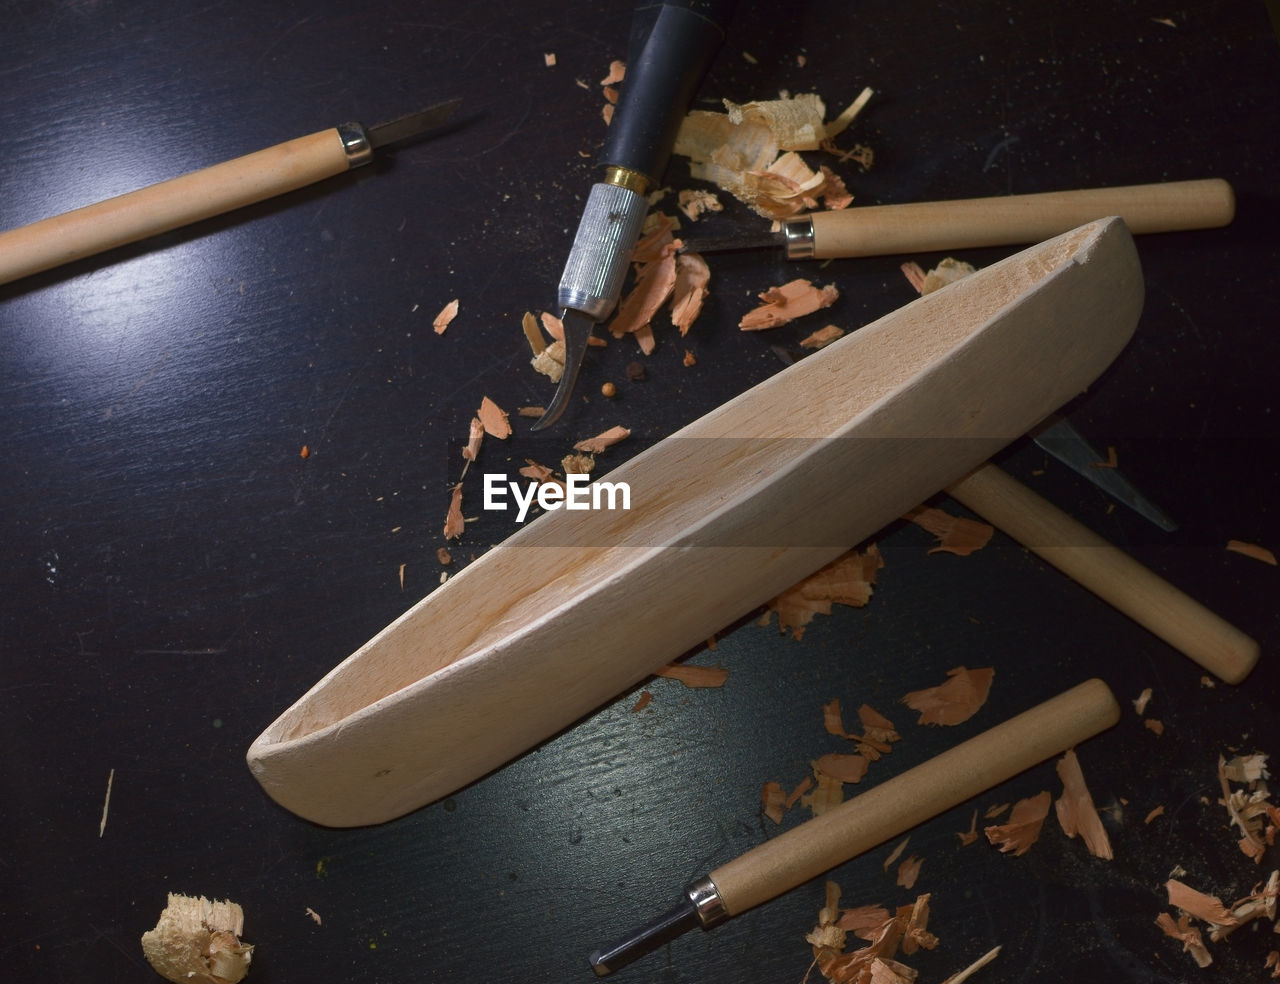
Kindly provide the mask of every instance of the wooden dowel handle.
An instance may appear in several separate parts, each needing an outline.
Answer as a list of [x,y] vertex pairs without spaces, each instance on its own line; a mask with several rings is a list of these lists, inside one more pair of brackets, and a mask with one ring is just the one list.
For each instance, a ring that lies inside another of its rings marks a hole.
[[195,172],[0,234],[0,280],[1,284],[291,191],[347,170],[350,164],[337,128],[305,136]]
[[1231,222],[1236,204],[1231,184],[1218,178],[1189,181],[925,203],[861,207],[813,213],[814,258],[888,255],[1039,242],[1111,214],[1122,217],[1132,234],[1220,227]]
[[1119,719],[1120,709],[1108,686],[1093,678],[869,790],[755,848],[714,871],[710,875],[730,915],[736,915],[785,892],[971,798],[1110,727]]
[[1257,642],[996,467],[988,463],[946,490],[958,501],[1226,682],[1239,683],[1250,672],[1260,655]]

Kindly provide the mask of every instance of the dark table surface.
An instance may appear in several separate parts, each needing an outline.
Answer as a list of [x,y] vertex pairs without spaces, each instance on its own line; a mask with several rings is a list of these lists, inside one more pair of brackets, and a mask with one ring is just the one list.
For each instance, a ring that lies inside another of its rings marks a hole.
[[[1260,866],[1243,857],[1216,798],[1219,754],[1280,751],[1278,569],[1224,549],[1230,538],[1280,549],[1276,418],[1280,49],[1263,3],[745,4],[701,92],[701,106],[817,91],[834,113],[870,85],[877,93],[844,141],[874,148],[872,169],[833,162],[862,205],[1220,176],[1235,184],[1240,210],[1232,227],[1141,239],[1147,303],[1134,342],[1067,415],[1182,524],[1160,533],[1023,440],[999,459],[1013,474],[1261,641],[1263,662],[1242,686],[1204,686],[1203,670],[1000,534],[974,556],[929,555],[930,534],[901,523],[874,537],[887,561],[871,604],[817,619],[800,642],[746,619],[689,659],[730,670],[719,690],[652,679],[476,784],[399,820],[364,830],[324,830],[281,810],[262,793],[243,762],[249,742],[326,671],[439,584],[443,519],[470,415],[486,394],[506,408],[548,402],[552,386],[529,367],[520,314],[548,307],[604,136],[599,81],[625,50],[631,9],[590,3],[170,3],[13,0],[0,33],[0,118],[7,134],[0,227],[9,228],[344,121],[378,122],[448,96],[465,98],[457,127],[358,173],[0,289],[3,587],[0,603],[0,962],[9,981],[151,981],[138,944],[171,891],[235,899],[245,907],[255,981],[585,981],[587,952],[671,903],[682,884],[779,832],[758,807],[763,782],[798,783],[813,757],[841,746],[822,730],[822,703],[871,704],[894,720],[904,738],[865,780],[875,783],[1091,675],[1105,677],[1126,709],[1120,725],[1079,749],[1116,850],[1113,862],[1094,859],[1051,820],[1024,858],[956,841],[975,808],[1061,788],[1049,762],[913,831],[908,851],[926,859],[915,890],[896,887],[882,848],[835,870],[847,903],[902,904],[930,891],[939,948],[909,961],[936,982],[999,943],[1004,952],[977,980],[1256,980],[1280,937],[1251,930],[1213,948],[1215,966],[1203,972],[1153,925],[1170,871],[1232,902],[1280,862],[1275,848]],[[770,346],[792,346],[819,323],[745,335],[735,325],[758,291],[801,275],[838,285],[842,296],[825,319],[850,330],[912,300],[899,263],[935,264],[943,254],[836,261],[820,269],[757,252],[712,258],[712,298],[687,340],[660,328],[645,383],[627,382],[630,340],[592,353],[572,415],[548,438],[518,432],[484,448],[482,465],[558,457],[570,442],[621,422],[633,436],[601,459],[610,467],[783,367]],[[712,932],[689,935],[624,972],[633,981],[800,982],[812,958],[804,939],[824,898],[821,878]],[[898,699],[961,664],[996,668],[990,701],[971,721],[951,729],[921,727]],[[451,547],[456,571],[514,530],[512,521],[482,514]],[[462,312],[443,337],[430,330],[434,313],[457,296]],[[759,223],[734,203],[707,233]],[[1159,737],[1127,706],[1147,686]],[[666,180],[689,186],[686,162],[673,160]],[[958,253],[981,266],[1013,249]]]

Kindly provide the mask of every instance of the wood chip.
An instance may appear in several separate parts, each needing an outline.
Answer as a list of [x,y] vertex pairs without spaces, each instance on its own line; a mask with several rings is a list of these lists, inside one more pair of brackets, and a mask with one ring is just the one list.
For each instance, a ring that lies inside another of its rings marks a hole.
[[470,463],[477,459],[485,432],[484,426],[479,417],[473,417],[470,421],[468,442],[461,452],[464,459]]
[[459,306],[459,300],[455,298],[447,304],[444,307],[437,315],[433,321],[433,327],[436,334],[443,334],[449,325],[458,314]]
[[535,358],[543,352],[547,346],[538,327],[537,321],[531,312],[525,312],[522,317],[521,323],[523,331]]
[[692,351],[686,348],[682,361],[682,365],[687,368],[696,365],[697,360]]
[[1218,926],[1228,927],[1237,925],[1238,921],[1227,909],[1218,897],[1199,892],[1177,879],[1169,879],[1165,884],[1169,904],[1196,918]]
[[636,281],[630,292],[619,303],[617,313],[609,325],[609,331],[616,337],[639,332],[650,325],[657,313],[671,296],[677,280],[677,267],[676,256],[679,245],[672,235],[672,222],[665,216],[660,216],[662,221],[638,243],[634,255],[636,262]]
[[808,280],[800,278],[762,292],[759,296],[763,304],[744,315],[738,324],[741,330],[750,331],[771,329],[831,305],[839,298],[839,291],[833,285],[817,288]]
[[109,804],[111,796],[114,779],[114,768],[110,768],[109,772],[104,799],[99,829],[99,837],[102,838],[105,832],[105,827],[107,823]]
[[679,663],[669,664],[655,671],[655,675],[678,681],[690,688],[714,688],[723,686],[728,676],[728,669],[721,666],[705,666]]
[[562,457],[561,462],[561,468],[564,474],[581,474],[588,475],[594,470],[595,464],[594,457],[588,453],[575,453]]
[[819,329],[800,341],[800,347],[807,349],[820,349],[837,340],[845,334],[844,330],[834,325],[828,325]]
[[1164,805],[1158,805],[1150,811],[1144,819],[1144,824],[1148,825],[1156,819],[1164,814]]
[[807,806],[812,812],[814,816],[819,816],[843,802],[843,783],[837,779],[820,772],[814,772],[814,787],[801,796],[801,803]]
[[544,53],[544,65],[547,67],[554,67],[557,63],[557,57],[555,53],[547,52],[549,53]]
[[822,773],[841,782],[858,783],[865,776],[869,764],[868,759],[859,754],[845,753],[829,753],[821,756],[813,762],[813,767]]
[[1136,699],[1132,701],[1136,713],[1141,716],[1144,712],[1153,695],[1153,689],[1149,687],[1143,690]]
[[1158,736],[1163,734],[1164,728],[1162,721],[1152,718],[1148,718],[1143,721],[1144,727]]
[[953,516],[938,508],[919,506],[905,514],[905,518],[936,536],[939,542],[927,553],[947,552],[962,556],[966,556],[986,546],[995,531],[989,524],[966,518]]
[[1190,953],[1199,967],[1204,968],[1212,965],[1212,958],[1204,943],[1201,931],[1190,925],[1189,916],[1183,915],[1176,921],[1167,913],[1160,913],[1154,921],[1166,935],[1182,942],[1184,952]]
[[638,713],[642,711],[648,706],[652,699],[652,693],[647,690],[643,690],[636,702],[631,709],[631,713]]
[[900,857],[903,853],[910,839],[909,835],[898,843],[884,861],[881,869],[887,872]]
[[574,450],[581,452],[600,453],[630,436],[630,430],[619,425],[611,428],[591,438],[585,439],[574,444]]
[[1259,545],[1235,539],[1230,539],[1227,544],[1226,550],[1256,559],[1273,566],[1277,566],[1277,558],[1272,551]]
[[877,547],[873,543],[864,552],[850,551],[783,593],[768,603],[769,612],[777,612],[780,632],[790,631],[796,640],[802,639],[805,628],[817,614],[830,615],[834,603],[857,607],[865,605],[871,597],[877,571],[883,567],[883,560]]
[[1057,772],[1064,785],[1063,795],[1054,803],[1060,825],[1067,836],[1073,838],[1079,834],[1090,852],[1097,857],[1110,860],[1113,856],[1109,838],[1099,816],[1085,782],[1079,762],[1074,750],[1068,750],[1057,765]]
[[444,547],[439,547],[436,552],[437,560],[442,566],[448,566],[452,561],[452,557],[449,551]]
[[957,832],[956,836],[960,839],[960,846],[968,846],[976,842],[978,838],[977,824],[978,812],[975,808],[972,815],[970,827],[967,831]]
[[910,890],[915,884],[919,876],[923,861],[922,857],[912,856],[899,865],[897,877],[897,885]]
[[603,86],[613,85],[621,82],[625,79],[626,69],[625,62],[618,60],[614,60],[610,62],[608,73],[605,78],[601,79],[599,84]]
[[691,221],[696,221],[704,214],[723,211],[723,206],[715,194],[705,190],[695,189],[678,191],[677,198],[677,205],[681,212]]
[[482,402],[478,412],[478,417],[486,434],[497,439],[505,439],[511,436],[512,432],[507,413],[501,410],[495,402],[486,396],[482,398]]
[[777,825],[781,825],[785,806],[786,795],[780,783],[775,781],[765,782],[761,792],[761,808],[763,814]]
[[461,536],[465,528],[465,520],[461,512],[462,484],[458,483],[453,489],[443,532],[446,539],[455,539]]
[[142,935],[141,942],[145,958],[161,976],[175,984],[236,984],[245,977],[252,959],[253,946],[242,943],[238,936],[243,932],[244,916],[240,905],[229,901],[215,901],[171,893],[155,927]]
[[556,340],[531,359],[531,364],[536,371],[547,376],[553,383],[558,383],[563,374],[565,358],[565,349],[563,340]]
[[985,827],[984,832],[989,842],[999,847],[1002,853],[1011,853],[1016,857],[1025,854],[1038,839],[1049,810],[1052,798],[1048,791],[1044,791],[1033,797],[1020,800],[1015,804],[1007,822],[1003,824]]
[[940,685],[909,693],[903,699],[903,703],[921,713],[917,723],[939,725],[954,725],[962,723],[972,717],[986,701],[994,675],[994,668],[970,670],[963,666],[947,671],[947,681]]

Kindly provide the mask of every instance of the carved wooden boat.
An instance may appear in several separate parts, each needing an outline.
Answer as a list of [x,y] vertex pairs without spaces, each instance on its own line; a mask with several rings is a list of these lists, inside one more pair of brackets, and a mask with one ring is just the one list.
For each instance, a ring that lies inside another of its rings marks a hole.
[[447,581],[330,672],[264,731],[247,752],[250,769],[271,797],[290,810],[321,825],[352,826],[384,822],[449,794],[544,740],[804,577],[974,468],[1087,387],[1121,350],[1136,326],[1144,297],[1141,273],[1131,238],[1120,219],[1105,219],[1033,247],[891,313],[765,381],[627,462],[601,480],[630,485],[630,511],[549,511]]

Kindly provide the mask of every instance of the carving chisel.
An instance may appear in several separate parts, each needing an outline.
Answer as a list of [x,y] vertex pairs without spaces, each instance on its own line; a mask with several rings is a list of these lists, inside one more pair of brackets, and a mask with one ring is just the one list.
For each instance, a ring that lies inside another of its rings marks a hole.
[[456,98],[377,126],[366,127],[353,122],[304,136],[225,162],[0,234],[0,285],[30,275],[280,195],[370,162],[376,150],[421,135],[447,122],[461,102]]
[[1009,779],[1116,724],[1121,709],[1105,683],[1094,678],[1024,712],[762,844],[690,884],[680,904],[608,948],[593,952],[588,960],[598,976],[604,976],[697,926],[707,929],[798,886]]
[[923,203],[865,206],[807,214],[783,220],[777,232],[686,240],[684,250],[697,253],[781,247],[789,259],[823,259],[905,254],[1041,242],[1087,222],[1116,214],[1123,218],[1131,233],[1140,234],[1212,228],[1228,225],[1234,217],[1235,201],[1232,186],[1221,178]]
[[722,43],[734,0],[667,0],[661,3],[643,3],[635,9],[626,76],[601,162],[605,169],[603,179],[592,187],[557,291],[564,329],[565,359],[563,375],[549,407],[531,429],[543,429],[554,423],[565,411],[594,325],[615,309],[648,206],[646,195],[661,179],[681,122],[701,80]]

